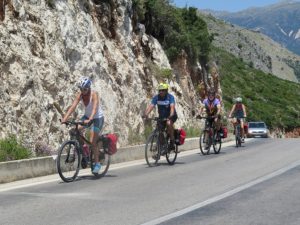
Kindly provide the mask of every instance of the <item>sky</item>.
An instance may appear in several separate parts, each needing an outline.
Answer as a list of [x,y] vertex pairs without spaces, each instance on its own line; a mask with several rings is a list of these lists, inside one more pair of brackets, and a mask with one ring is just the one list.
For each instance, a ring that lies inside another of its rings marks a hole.
[[[243,10],[252,7],[261,7],[280,2],[282,2],[282,0],[172,0],[174,4],[178,7],[192,6],[201,9],[210,9],[220,11],[225,11],[234,12]],[[296,1],[300,1],[300,0],[296,0]]]

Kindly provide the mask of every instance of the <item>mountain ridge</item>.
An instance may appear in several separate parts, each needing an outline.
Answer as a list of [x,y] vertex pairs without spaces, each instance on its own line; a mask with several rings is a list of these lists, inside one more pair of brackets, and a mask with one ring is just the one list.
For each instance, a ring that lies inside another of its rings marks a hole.
[[251,8],[237,12],[232,13],[228,12],[206,11],[206,13],[209,13],[217,17],[233,24],[260,32],[268,36],[288,49],[296,54],[300,55],[300,26],[298,22],[300,19],[300,1],[283,1],[278,3],[263,7]]
[[295,54],[284,48],[267,36],[259,32],[243,28],[226,22],[222,20],[218,19],[211,15],[209,15],[199,12],[200,14],[207,24],[209,31],[213,36],[213,45],[229,52],[241,59],[253,67],[261,70],[266,73],[270,73],[280,78],[290,80],[296,82],[300,82],[300,56]]

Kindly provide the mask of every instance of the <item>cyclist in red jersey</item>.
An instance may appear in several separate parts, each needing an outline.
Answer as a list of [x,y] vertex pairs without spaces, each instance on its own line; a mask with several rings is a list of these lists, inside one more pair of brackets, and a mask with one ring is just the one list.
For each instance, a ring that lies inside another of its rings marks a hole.
[[247,117],[246,108],[244,104],[242,103],[242,99],[243,98],[240,97],[236,98],[236,103],[233,105],[231,110],[229,114],[229,117],[232,117],[233,115],[234,119],[233,118],[232,122],[235,127],[236,122],[237,124],[237,119],[239,119],[241,124],[241,132],[242,142],[244,141],[245,135],[244,126],[245,118]]

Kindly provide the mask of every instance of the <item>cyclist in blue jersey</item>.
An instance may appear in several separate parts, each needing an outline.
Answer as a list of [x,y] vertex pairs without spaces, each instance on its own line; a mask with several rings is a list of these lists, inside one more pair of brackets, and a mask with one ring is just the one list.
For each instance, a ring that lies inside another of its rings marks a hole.
[[[204,108],[203,106],[200,110],[200,115],[202,114],[203,110],[205,110],[208,117],[206,120],[205,125],[205,129],[207,129],[209,127],[213,127],[213,122],[215,125],[216,131],[219,131],[220,129],[221,124],[220,122],[221,118],[220,114],[221,110],[221,107],[220,100],[216,98],[216,94],[214,89],[210,89],[208,92],[208,96],[203,102]],[[206,136],[206,140],[208,138],[207,134]],[[208,148],[208,146],[205,147]]]
[[241,128],[241,132],[242,142],[244,142],[245,133],[244,128],[245,118],[247,117],[246,108],[244,104],[242,103],[242,99],[243,98],[240,97],[236,98],[236,103],[233,105],[231,110],[229,114],[229,117],[231,117],[233,116],[234,118],[232,122],[234,126],[236,125],[237,121],[238,118],[240,121]]
[[159,93],[153,97],[150,105],[146,109],[143,117],[147,118],[148,114],[154,109],[157,104],[158,110],[159,118],[163,119],[167,119],[167,120],[166,124],[168,133],[170,137],[170,150],[174,150],[175,148],[174,130],[174,126],[173,126],[178,117],[175,108],[175,99],[173,95],[168,93],[168,91],[169,85],[165,83],[160,83],[158,87],[158,89]]

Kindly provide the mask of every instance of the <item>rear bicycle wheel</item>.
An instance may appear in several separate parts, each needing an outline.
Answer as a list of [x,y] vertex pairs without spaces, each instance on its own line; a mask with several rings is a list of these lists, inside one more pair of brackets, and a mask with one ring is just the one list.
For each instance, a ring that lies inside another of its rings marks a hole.
[[200,136],[199,142],[200,150],[203,155],[208,155],[209,153],[211,144],[209,136],[206,138],[207,135],[209,135],[208,131],[203,131],[203,132]]
[[70,140],[65,142],[64,142],[61,146],[58,151],[57,162],[57,167],[58,173],[61,178],[64,182],[71,182],[75,180],[79,172],[80,166],[81,157],[79,147],[79,145],[77,141]]
[[149,167],[157,166],[157,163],[160,157],[160,147],[158,139],[158,133],[155,132],[151,134],[150,135],[147,140],[147,142],[145,148],[145,158],[147,163]]
[[213,139],[213,147],[215,154],[219,154],[220,150],[221,150],[222,140],[220,136],[220,133],[219,132],[215,132]]
[[[95,175],[94,176],[98,178],[103,177],[105,176],[109,168],[111,160],[111,155],[109,154],[107,149],[100,149],[99,152],[99,161],[101,165],[101,167],[98,173],[95,173],[91,172]],[[93,171],[95,165],[93,162],[91,165],[91,171]],[[94,159],[94,155],[92,151],[91,150],[91,154],[90,158],[92,159]],[[95,160],[91,160],[93,161]]]
[[178,145],[175,145],[175,149],[171,150],[168,149],[166,155],[167,163],[168,161],[169,165],[174,165],[175,162],[177,157],[178,151]]

